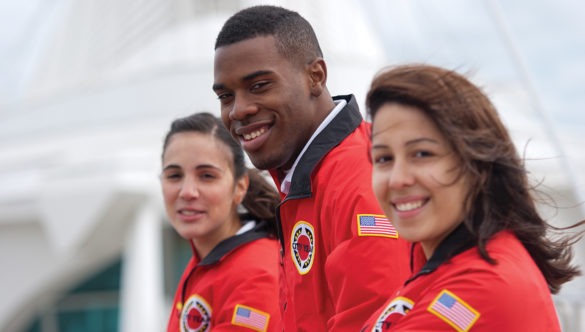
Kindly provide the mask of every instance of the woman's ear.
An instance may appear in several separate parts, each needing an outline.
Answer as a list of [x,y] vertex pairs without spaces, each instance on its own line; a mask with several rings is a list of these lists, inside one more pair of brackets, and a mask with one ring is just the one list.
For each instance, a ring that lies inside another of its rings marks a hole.
[[307,69],[310,82],[310,86],[311,94],[316,97],[320,96],[326,88],[327,74],[327,70],[325,61],[321,58],[317,58],[309,64]]
[[249,176],[247,173],[244,175],[239,179],[237,181],[235,185],[234,194],[234,201],[235,205],[237,205],[241,204],[247,192],[249,185]]

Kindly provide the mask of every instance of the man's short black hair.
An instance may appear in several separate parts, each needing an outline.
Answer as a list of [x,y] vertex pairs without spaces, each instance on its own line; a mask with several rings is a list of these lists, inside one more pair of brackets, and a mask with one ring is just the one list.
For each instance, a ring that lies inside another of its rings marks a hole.
[[246,8],[235,14],[227,20],[218,35],[215,45],[215,49],[245,40],[257,37],[268,36],[274,36],[277,49],[285,58],[294,63],[298,62],[307,63],[323,55],[314,31],[309,22],[296,12],[277,6],[263,5]]

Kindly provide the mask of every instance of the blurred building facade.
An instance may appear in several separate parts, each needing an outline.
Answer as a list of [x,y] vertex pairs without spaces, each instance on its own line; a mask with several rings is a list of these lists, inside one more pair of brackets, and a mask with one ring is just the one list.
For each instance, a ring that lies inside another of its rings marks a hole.
[[[159,190],[160,157],[163,136],[173,118],[204,110],[218,113],[218,103],[211,89],[213,78],[213,43],[222,23],[233,13],[258,1],[230,0],[199,1],[195,0],[62,0],[43,10],[45,25],[16,98],[3,104],[0,123],[0,264],[5,268],[0,277],[0,330],[8,332],[103,331],[164,331],[174,288],[190,252],[189,246],[167,224]],[[298,11],[313,24],[322,43],[329,69],[329,86],[333,94],[355,93],[362,106],[369,82],[376,71],[390,62],[384,42],[369,14],[355,1],[271,1]],[[533,165],[534,175],[553,174],[546,181],[547,192],[563,208],[551,210],[543,206],[543,210],[558,226],[585,218],[574,184],[562,173],[557,162],[550,166]],[[569,284],[555,299],[565,331],[585,331],[585,287],[582,278]],[[581,240],[575,262],[585,266],[584,247]],[[535,129],[520,129],[520,137],[531,136]],[[502,93],[499,97],[504,104],[509,97]]]

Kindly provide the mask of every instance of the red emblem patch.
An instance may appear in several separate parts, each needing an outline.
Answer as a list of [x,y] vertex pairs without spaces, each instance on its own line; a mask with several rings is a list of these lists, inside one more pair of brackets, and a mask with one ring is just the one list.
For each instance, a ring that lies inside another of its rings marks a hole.
[[291,235],[291,253],[292,259],[299,273],[303,275],[310,271],[314,258],[315,242],[313,226],[305,221],[298,221],[293,228]]

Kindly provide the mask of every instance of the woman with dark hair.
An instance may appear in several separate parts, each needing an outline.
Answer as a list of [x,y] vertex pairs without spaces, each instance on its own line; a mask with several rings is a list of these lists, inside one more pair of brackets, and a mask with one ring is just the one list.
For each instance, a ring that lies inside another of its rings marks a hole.
[[[374,78],[367,96],[366,103],[373,124],[371,154],[373,165],[372,183],[377,200],[402,237],[413,242],[411,254],[411,276],[388,302],[367,321],[363,331],[554,331],[561,331],[551,294],[558,292],[562,284],[580,274],[578,268],[570,264],[572,255],[571,246],[584,232],[551,240],[549,232],[562,230],[551,226],[538,214],[527,178],[527,172],[495,108],[482,91],[463,76],[455,72],[427,65],[404,65],[382,71]],[[582,225],[584,220],[570,228]]]
[[177,289],[168,325],[168,331],[282,331],[278,302],[279,290],[278,277],[279,247],[275,235],[275,208],[279,201],[279,194],[257,171],[247,169],[242,149],[225,128],[219,119],[208,113],[199,113],[173,121],[163,144],[161,185],[166,209],[170,223],[180,235],[191,243],[193,255],[184,272]]

